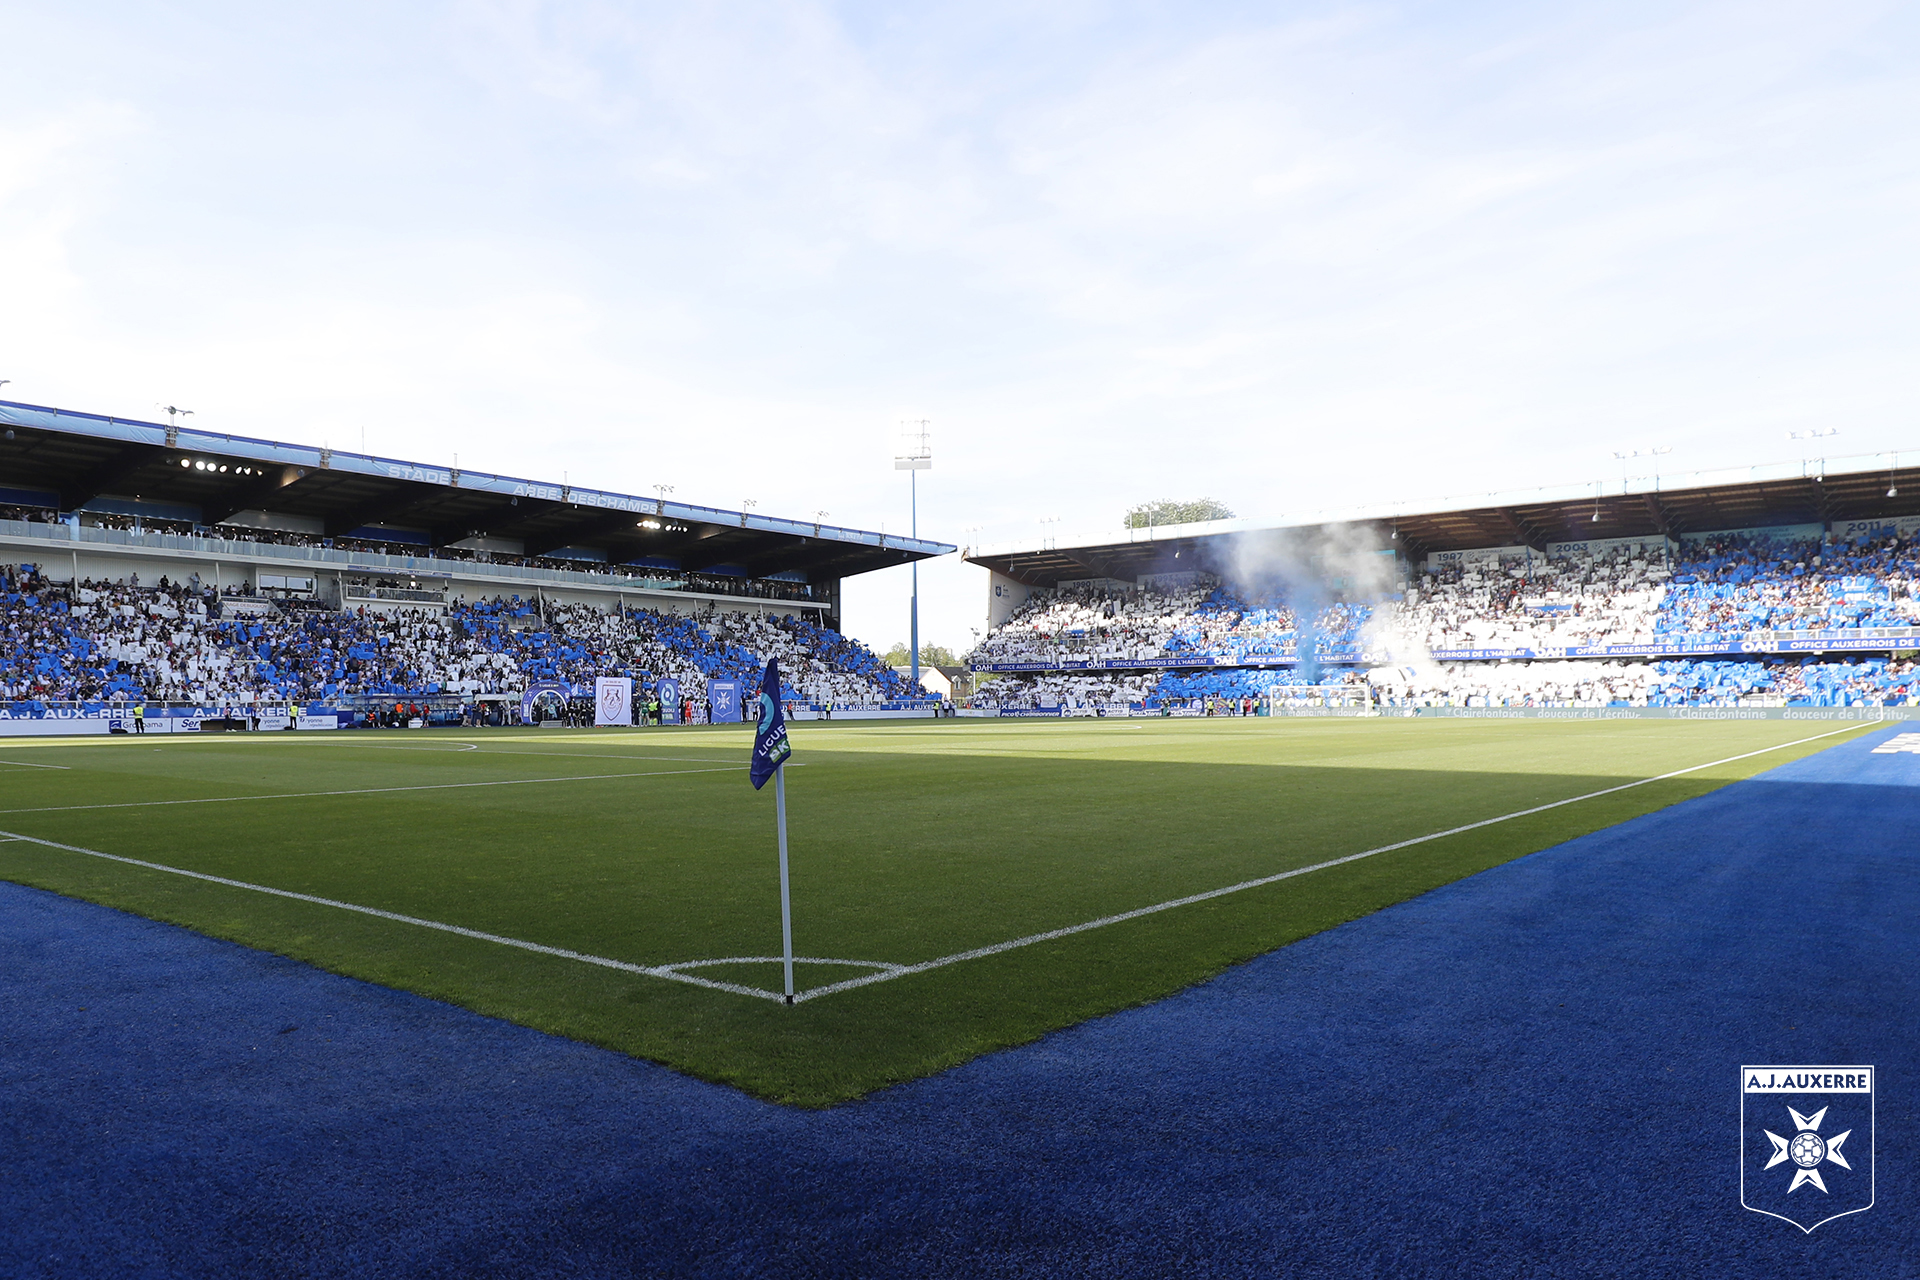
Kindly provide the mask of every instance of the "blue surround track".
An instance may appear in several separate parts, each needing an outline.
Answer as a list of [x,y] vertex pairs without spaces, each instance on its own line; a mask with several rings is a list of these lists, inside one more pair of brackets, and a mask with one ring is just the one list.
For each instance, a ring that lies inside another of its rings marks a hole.
[[[0,884],[0,1276],[1344,1276],[1919,1276],[1920,754],[1871,754],[1888,728],[1700,799],[1504,866],[1262,958],[1201,987],[823,1114],[785,1110],[651,1066],[84,903]],[[1746,1062],[1876,1064],[1878,1204],[1809,1234],[1739,1206],[1737,1069]]]

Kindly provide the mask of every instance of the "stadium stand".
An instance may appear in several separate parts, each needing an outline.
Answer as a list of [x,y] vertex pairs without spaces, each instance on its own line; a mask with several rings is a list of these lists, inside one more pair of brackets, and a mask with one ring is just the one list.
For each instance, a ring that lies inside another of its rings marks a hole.
[[768,658],[780,658],[786,699],[798,708],[880,710],[931,698],[838,629],[841,578],[954,550],[938,542],[633,495],[0,401],[0,721],[26,732],[25,720],[115,719],[116,709],[156,702],[188,723],[195,707],[231,722],[238,706],[313,707],[317,728],[364,717],[498,723],[514,718],[509,706],[537,688],[578,718],[601,676],[632,676],[639,705],[670,679],[690,701],[703,702],[707,681],[757,680]]
[[[801,618],[709,609],[697,617],[645,609],[605,609],[578,603],[546,607],[515,597],[457,603],[447,611],[339,609],[297,599],[266,600],[236,586],[224,594],[168,582],[52,582],[33,565],[0,565],[7,625],[0,653],[0,695],[11,701],[162,701],[216,705],[239,701],[337,702],[517,692],[531,679],[589,685],[595,676],[627,675],[650,684],[665,676],[692,690],[710,679],[753,679],[769,657],[780,658],[789,698],[801,703],[858,707],[913,697],[905,679],[859,643]],[[234,605],[258,602],[266,608],[235,613]]]
[[1374,706],[1548,707],[1920,706],[1913,656],[1920,648],[1920,551],[1912,528],[1877,520],[1852,534],[1741,531],[1541,548],[1504,547],[1431,558],[1420,568],[1401,562],[1397,588],[1322,604],[1288,596],[1335,594],[1328,583],[1241,593],[1214,573],[1161,574],[1133,586],[1109,579],[1035,587],[966,658],[976,671],[997,674],[973,699],[979,709],[1215,707],[1248,698],[1336,697],[1339,687],[1361,688]]

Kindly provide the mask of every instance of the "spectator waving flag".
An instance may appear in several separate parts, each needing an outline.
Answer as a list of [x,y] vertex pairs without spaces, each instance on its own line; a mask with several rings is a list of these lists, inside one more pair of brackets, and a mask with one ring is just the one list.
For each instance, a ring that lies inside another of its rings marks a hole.
[[761,788],[776,772],[792,753],[781,704],[781,689],[776,659],[770,659],[764,673],[760,698],[758,722],[751,760],[751,781],[756,790]]

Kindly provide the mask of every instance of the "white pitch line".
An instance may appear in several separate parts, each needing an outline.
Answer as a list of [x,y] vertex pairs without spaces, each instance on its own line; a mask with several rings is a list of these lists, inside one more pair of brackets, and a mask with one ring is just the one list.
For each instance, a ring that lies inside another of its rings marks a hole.
[[[610,759],[638,762],[667,761],[701,763],[716,763],[716,757],[681,757],[611,753],[549,752],[491,748],[482,745],[477,752],[483,756],[502,755],[511,755],[541,758],[579,758]],[[737,755],[740,746],[735,745],[725,749]]]
[[0,765],[8,765],[33,769],[69,770],[73,767],[29,762],[24,762],[9,760],[0,760]]
[[342,910],[606,968],[778,1001],[785,999],[781,993],[696,977],[670,968],[644,966],[369,907],[160,864],[12,832],[0,831],[0,840],[23,842],[225,886]]
[[[326,741],[324,745],[366,750],[398,750],[451,752],[456,751],[476,752],[483,755],[513,755],[540,758],[586,758],[623,760],[630,762],[675,761],[702,763],[714,763],[718,757],[681,757],[641,754],[633,752],[593,753],[518,749],[494,746],[489,742],[460,741],[457,745],[419,745],[353,741],[336,738]],[[738,753],[741,743],[716,744],[711,751]],[[645,740],[634,744],[637,748],[649,745]],[[305,744],[323,745],[309,738]]]
[[[804,963],[875,965],[883,972],[806,990],[793,997],[796,1004],[822,996],[909,976],[967,960],[985,957],[1227,895],[1564,806],[1815,741],[1867,726],[1855,723],[1836,730],[1588,793],[1214,890],[911,965],[797,958]],[[672,966],[642,966],[353,904],[182,869],[2,830],[0,842],[20,841],[152,870],[362,914],[574,961],[779,1002],[785,997],[773,991],[700,978],[678,970],[735,961],[682,962]],[[450,786],[506,785],[510,783],[448,784]],[[597,777],[657,776],[643,775],[593,775]],[[525,781],[554,781],[582,779],[541,779]],[[717,770],[670,771],[699,773]],[[438,789],[430,787],[387,790]],[[241,799],[288,797],[237,797]]]
[[477,744],[469,743],[456,743],[451,745],[364,743],[343,743],[363,749],[415,751],[449,753],[458,752],[469,752],[478,750]]
[[[666,762],[717,763],[720,757],[681,757],[624,753],[591,753],[505,749],[491,746],[485,743],[460,741],[452,745],[380,743],[337,738],[316,739],[310,735],[293,741],[288,745],[317,746],[321,745],[364,750],[395,750],[434,753],[457,753],[470,752],[486,755],[512,755],[539,758],[582,758],[622,760],[631,763]],[[739,752],[740,743],[713,747],[716,752]],[[48,768],[70,768],[66,766],[34,766]]]
[[[578,758],[619,760],[630,763],[677,762],[708,764],[716,764],[725,756],[683,757],[621,753],[591,753],[502,749],[480,745],[473,749],[483,756],[510,755],[538,758]],[[739,752],[739,744],[713,749],[731,754]],[[808,763],[803,761],[788,761],[794,767],[800,767]],[[365,744],[368,749],[374,749],[377,744]],[[428,748],[390,748],[424,750]]]
[[0,814],[22,814],[242,802],[302,798],[314,798],[471,788],[699,774],[743,771],[743,765],[733,765],[728,767],[687,770],[650,771],[596,775],[412,785],[392,787],[233,796],[39,807],[0,810]]
[[1263,886],[1398,850],[1668,779],[1819,740],[1865,726],[1851,725],[1826,733],[1690,767],[1405,840],[1299,868],[1081,923],[825,986],[813,988],[796,995],[795,1002],[904,977],[972,959],[982,958]]

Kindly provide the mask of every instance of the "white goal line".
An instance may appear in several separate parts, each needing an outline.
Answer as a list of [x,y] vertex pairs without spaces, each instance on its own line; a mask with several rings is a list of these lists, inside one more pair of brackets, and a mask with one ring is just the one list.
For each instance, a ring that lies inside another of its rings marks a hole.
[[601,967],[731,992],[783,1001],[780,993],[702,978],[677,971],[677,967],[646,966],[583,953],[333,899],[276,888],[109,853],[14,832],[0,831],[0,842],[21,842],[225,886],[337,909]]
[[[1009,951],[1221,897],[1542,812],[1835,736],[1872,725],[1852,724],[1825,733],[1689,767],[1420,836],[1295,869],[1057,929],[908,965],[796,956],[797,963],[871,966],[880,972],[809,989],[794,995],[793,1004]],[[652,966],[641,965],[341,901],[189,870],[0,829],[0,842],[21,842],[215,884],[346,911],[609,969],[785,1003],[783,992],[702,978],[680,970],[714,964],[751,963],[771,958],[699,961]],[[596,777],[655,776],[643,775],[592,775]],[[459,786],[506,784],[445,784]],[[699,773],[713,770],[670,771]]]
[[1600,797],[1834,736],[1863,726],[1853,724],[1837,730],[1650,777],[1358,852],[1353,854],[1084,922],[812,989],[794,996],[796,1002],[904,977],[972,959],[977,959],[1249,890],[1326,869]]

